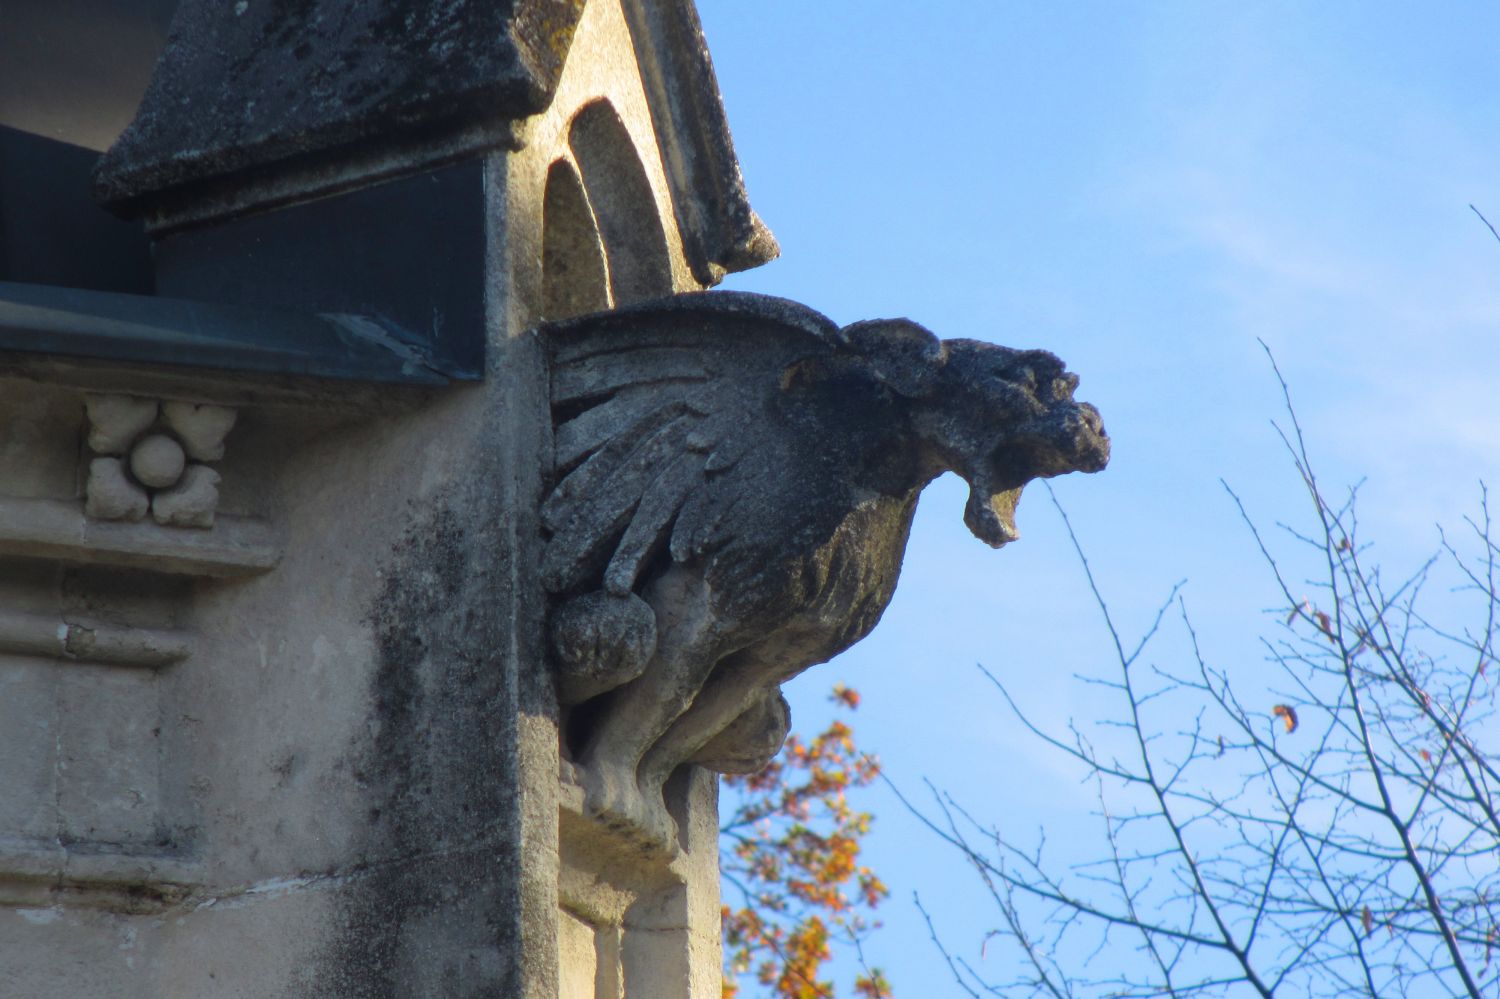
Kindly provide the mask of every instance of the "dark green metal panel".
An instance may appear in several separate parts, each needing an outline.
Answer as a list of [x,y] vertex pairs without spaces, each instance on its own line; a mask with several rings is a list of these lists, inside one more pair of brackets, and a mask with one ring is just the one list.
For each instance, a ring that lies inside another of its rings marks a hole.
[[407,342],[410,336],[385,322],[369,317],[344,314],[315,314],[48,286],[0,282],[0,352],[204,369],[422,385],[441,385],[470,375],[448,371]]

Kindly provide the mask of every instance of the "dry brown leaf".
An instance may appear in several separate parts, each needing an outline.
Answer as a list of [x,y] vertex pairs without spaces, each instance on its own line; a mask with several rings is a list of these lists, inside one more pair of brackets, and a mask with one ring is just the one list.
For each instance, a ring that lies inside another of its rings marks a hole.
[[1294,732],[1298,725],[1298,718],[1295,709],[1289,705],[1283,704],[1278,704],[1273,707],[1272,711],[1273,715],[1282,719],[1285,725],[1285,731],[1288,733]]

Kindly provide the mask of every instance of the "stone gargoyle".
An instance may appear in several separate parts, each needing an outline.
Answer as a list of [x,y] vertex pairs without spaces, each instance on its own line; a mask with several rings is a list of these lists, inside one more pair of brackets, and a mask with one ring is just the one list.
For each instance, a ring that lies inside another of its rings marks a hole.
[[977,538],[996,548],[1018,538],[1013,516],[1023,485],[1035,478],[1104,468],[1110,449],[1097,409],[1072,399],[1077,380],[1053,354],[959,339],[942,341],[910,320],[869,321],[840,328],[822,315],[787,300],[742,293],[712,292],[679,296],[552,324],[543,330],[549,354],[555,454],[553,485],[541,508],[544,585],[552,595],[551,650],[560,701],[569,712],[577,771],[591,815],[664,847],[674,834],[661,789],[675,768],[688,761],[721,772],[751,772],[764,766],[782,746],[790,720],[779,684],[855,644],[870,632],[892,598],[920,491],[941,472],[954,471],[971,485],[963,519]]

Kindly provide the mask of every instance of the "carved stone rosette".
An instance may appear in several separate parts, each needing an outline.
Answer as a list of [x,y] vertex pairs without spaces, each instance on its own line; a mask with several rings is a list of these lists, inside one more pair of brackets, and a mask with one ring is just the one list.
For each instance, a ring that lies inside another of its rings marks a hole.
[[209,465],[224,458],[224,439],[234,425],[237,413],[228,407],[169,400],[162,401],[123,395],[92,395],[87,398],[88,447],[95,456],[89,462],[85,508],[88,516],[103,520],[141,521],[148,513],[162,526],[212,528],[218,500],[219,473]]

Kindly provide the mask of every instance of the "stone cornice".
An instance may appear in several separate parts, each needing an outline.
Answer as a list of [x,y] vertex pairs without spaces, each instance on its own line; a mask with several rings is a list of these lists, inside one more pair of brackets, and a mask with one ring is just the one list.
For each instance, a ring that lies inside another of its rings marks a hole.
[[258,575],[274,568],[281,557],[272,528],[257,520],[218,515],[212,531],[165,527],[152,522],[98,521],[86,517],[81,501],[0,497],[0,557],[39,558],[85,565],[104,565],[181,575],[217,578],[234,578]]

